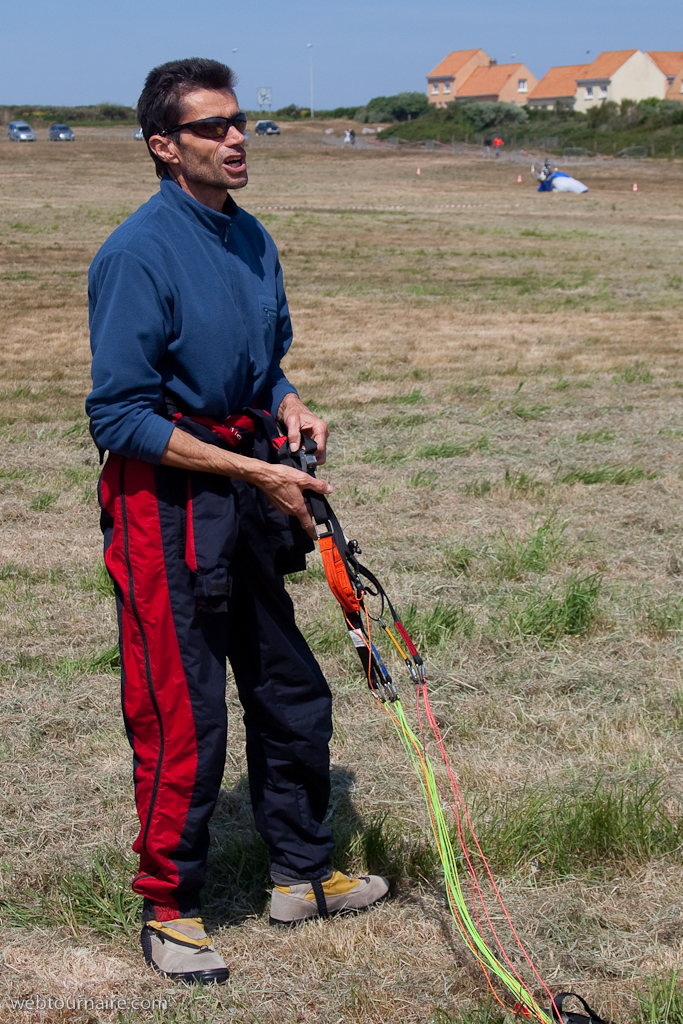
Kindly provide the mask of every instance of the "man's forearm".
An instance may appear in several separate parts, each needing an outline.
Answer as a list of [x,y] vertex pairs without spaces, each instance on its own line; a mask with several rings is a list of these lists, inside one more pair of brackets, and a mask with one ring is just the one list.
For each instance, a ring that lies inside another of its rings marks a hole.
[[212,473],[244,480],[256,484],[259,476],[258,465],[254,460],[244,456],[204,442],[181,430],[175,428],[172,432],[167,445],[161,457],[161,463],[171,467],[195,471]]
[[161,458],[161,463],[167,466],[192,471],[213,473],[242,480],[263,490],[273,505],[285,514],[296,516],[306,531],[313,537],[315,532],[312,521],[304,500],[303,491],[310,490],[323,494],[332,492],[332,487],[323,480],[313,479],[309,475],[291,467],[267,463],[260,460],[243,456],[204,442],[175,427]]

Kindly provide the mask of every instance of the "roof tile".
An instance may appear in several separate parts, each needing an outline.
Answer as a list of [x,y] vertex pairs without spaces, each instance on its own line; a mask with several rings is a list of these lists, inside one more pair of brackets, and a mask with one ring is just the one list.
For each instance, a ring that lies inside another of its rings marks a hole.
[[575,96],[577,88],[576,80],[581,77],[587,65],[579,64],[580,65],[557,66],[551,67],[535,88],[529,95],[528,99],[551,99]]
[[475,55],[480,51],[476,49],[471,50],[453,51],[432,70],[427,77],[434,77],[456,75],[459,70]]
[[630,50],[603,51],[592,64],[586,65],[581,75],[579,80],[595,80],[608,79],[634,54],[638,52],[635,48]]
[[648,54],[664,74],[676,76],[683,68],[683,51],[647,51]]
[[498,95],[506,83],[516,71],[525,66],[521,63],[502,65],[493,65],[489,67],[480,67],[474,70],[467,79],[463,87],[457,90],[458,97],[484,95]]

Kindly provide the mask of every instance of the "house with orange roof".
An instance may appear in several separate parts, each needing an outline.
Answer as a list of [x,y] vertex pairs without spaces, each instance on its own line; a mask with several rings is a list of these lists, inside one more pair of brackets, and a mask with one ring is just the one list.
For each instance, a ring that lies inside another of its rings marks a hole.
[[646,51],[658,67],[667,76],[667,86],[666,99],[675,100],[683,103],[683,51]]
[[575,109],[584,113],[606,101],[620,102],[625,99],[637,101],[653,97],[664,100],[668,87],[667,77],[650,55],[638,49],[633,50],[603,51],[593,63],[585,66],[577,80],[577,89]]
[[515,103],[521,105],[526,104],[529,94],[537,87],[538,81],[531,71],[522,63],[498,65],[492,62],[489,66],[476,68],[468,77],[463,87],[458,90],[457,98],[478,101],[489,101]]
[[537,85],[529,94],[527,101],[528,107],[553,110],[557,108],[573,109],[576,100],[577,88],[577,79],[581,77],[586,65],[580,63],[579,65],[557,66],[550,68]]
[[488,55],[481,49],[470,49],[472,50],[453,51],[433,69],[427,77],[429,103],[437,107],[443,107],[454,101],[460,89],[475,69],[483,66],[487,67],[492,62]]

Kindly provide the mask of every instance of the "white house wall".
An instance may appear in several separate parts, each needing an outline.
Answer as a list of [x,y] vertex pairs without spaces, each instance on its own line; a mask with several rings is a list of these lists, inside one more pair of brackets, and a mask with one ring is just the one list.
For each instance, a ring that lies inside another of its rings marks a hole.
[[[613,74],[609,80],[584,80],[577,86],[576,110],[585,112],[599,105],[606,100],[620,103],[624,98],[638,101],[653,97],[664,100],[668,84],[667,77],[647,54],[641,51],[635,51]],[[587,97],[587,89],[592,83],[593,99]],[[606,86],[607,96],[601,96],[601,86]]]

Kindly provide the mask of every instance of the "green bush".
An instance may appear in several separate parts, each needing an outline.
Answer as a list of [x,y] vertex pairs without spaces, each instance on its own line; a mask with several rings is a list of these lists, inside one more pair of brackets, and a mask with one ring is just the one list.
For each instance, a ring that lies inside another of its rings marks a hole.
[[378,122],[408,121],[426,112],[429,106],[427,96],[420,92],[407,92],[387,97],[381,96],[371,99],[365,107],[358,108],[355,114],[355,119],[361,123]]

